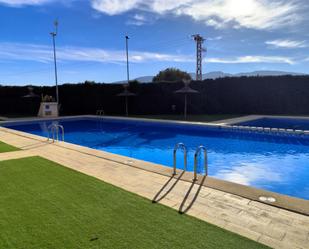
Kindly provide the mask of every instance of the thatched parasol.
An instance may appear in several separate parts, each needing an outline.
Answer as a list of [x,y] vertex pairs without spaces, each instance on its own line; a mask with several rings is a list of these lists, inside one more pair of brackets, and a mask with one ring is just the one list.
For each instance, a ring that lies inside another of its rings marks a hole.
[[133,97],[137,95],[136,94],[129,91],[128,88],[128,84],[124,84],[123,86],[124,88],[123,92],[122,92],[116,95],[119,97],[123,97],[125,98],[125,102],[126,116],[128,116],[128,99],[129,97]]
[[184,94],[185,98],[184,109],[184,118],[187,119],[187,98],[188,94],[194,94],[199,93],[199,92],[191,88],[190,89],[189,83],[190,85],[190,80],[185,80],[183,81],[184,83],[184,87],[174,92],[174,93],[179,94]]

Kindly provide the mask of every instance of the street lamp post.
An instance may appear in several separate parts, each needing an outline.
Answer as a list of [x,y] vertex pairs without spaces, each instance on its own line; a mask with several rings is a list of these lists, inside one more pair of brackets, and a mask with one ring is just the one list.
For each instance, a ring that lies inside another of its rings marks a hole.
[[126,42],[126,52],[127,70],[127,84],[124,84],[123,87],[123,92],[122,92],[116,95],[119,97],[124,97],[125,99],[125,113],[127,117],[129,115],[129,111],[128,107],[129,103],[128,104],[129,97],[137,96],[136,95],[136,94],[131,92],[128,90],[129,86],[129,60],[128,47],[128,43],[129,37],[127,36],[125,36]]
[[56,97],[57,107],[59,103],[59,99],[58,82],[57,65],[56,47],[56,44],[55,39],[57,35],[58,31],[58,21],[54,21],[55,31],[50,33],[51,37],[52,36],[53,43],[53,47],[54,63],[55,80],[56,90]]
[[128,36],[124,37],[126,38],[126,53],[127,67],[127,82],[129,85],[129,58],[128,47],[128,43],[129,37]]

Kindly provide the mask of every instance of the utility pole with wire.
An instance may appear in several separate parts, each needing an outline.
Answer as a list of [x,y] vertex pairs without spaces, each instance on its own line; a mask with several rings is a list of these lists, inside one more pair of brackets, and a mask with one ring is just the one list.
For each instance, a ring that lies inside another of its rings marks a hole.
[[[57,19],[54,23],[55,30],[49,34],[52,36],[53,43],[53,47],[54,63],[55,80],[56,90],[56,98],[57,106],[59,103],[59,96],[58,85],[58,81],[57,64],[56,48],[56,44],[55,39],[57,35],[58,31],[58,22]],[[59,106],[58,107],[59,109]]]
[[129,56],[128,47],[128,43],[129,37],[127,36],[125,36],[126,40],[126,53],[127,67],[127,82],[129,85]]
[[192,35],[193,38],[196,43],[196,81],[202,81],[202,64],[203,58],[202,53],[206,50],[204,49],[203,49],[202,45],[205,40],[201,35],[197,34],[196,35]]

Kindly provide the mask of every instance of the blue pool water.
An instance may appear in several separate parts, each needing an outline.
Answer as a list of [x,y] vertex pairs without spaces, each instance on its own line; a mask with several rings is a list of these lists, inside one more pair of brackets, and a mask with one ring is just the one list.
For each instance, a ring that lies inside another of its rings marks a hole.
[[[309,199],[309,137],[261,134],[244,131],[238,131],[200,126],[178,124],[108,119],[86,118],[84,119],[73,119],[56,121],[65,127],[65,141],[92,148],[169,166],[173,165],[173,149],[175,144],[180,142],[185,143],[188,148],[188,169],[193,171],[193,156],[196,149],[200,144],[208,148],[209,175],[218,178],[263,189],[306,199]],[[53,122],[50,121],[15,124],[6,124],[5,127],[47,137],[46,127]],[[180,152],[177,158],[179,165],[179,169],[183,167],[183,156]]]
[[272,128],[281,128],[285,129],[304,130],[309,130],[309,119],[293,118],[271,118],[265,117],[267,118],[261,118],[253,120],[237,123],[234,125],[245,126],[265,127]]

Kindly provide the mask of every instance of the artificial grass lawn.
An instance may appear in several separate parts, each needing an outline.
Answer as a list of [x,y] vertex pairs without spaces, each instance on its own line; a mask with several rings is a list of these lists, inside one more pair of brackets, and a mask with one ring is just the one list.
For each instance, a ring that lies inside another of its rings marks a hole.
[[0,141],[0,153],[5,152],[17,151],[18,149],[14,147],[4,143]]
[[57,249],[120,248],[169,248],[239,248],[267,248],[262,245],[186,215],[181,215],[176,211],[158,204],[153,204],[148,200],[83,174],[79,173],[38,157],[0,162],[0,248],[11,249],[38,249],[53,248]]

